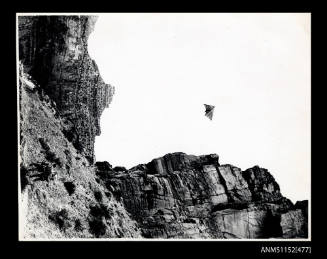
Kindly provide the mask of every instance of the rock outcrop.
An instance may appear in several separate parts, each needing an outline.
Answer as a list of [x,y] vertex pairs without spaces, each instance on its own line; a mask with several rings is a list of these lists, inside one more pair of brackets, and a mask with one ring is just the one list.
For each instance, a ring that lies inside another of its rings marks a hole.
[[105,84],[100,75],[96,64],[89,56],[87,48],[87,43],[88,37],[93,28],[97,18],[92,16],[19,16],[19,58],[23,65],[25,70],[37,83],[45,93],[54,103],[61,117],[65,119],[65,127],[64,132],[67,139],[71,141],[76,149],[82,152],[92,164],[94,160],[94,146],[95,136],[100,135],[100,124],[99,119],[104,108],[108,107],[114,93],[114,87],[109,85]]
[[267,170],[257,166],[243,171],[235,166],[219,163],[218,155],[214,154],[199,156],[188,155],[183,153],[173,153],[153,160],[147,164],[141,164],[128,170],[119,166],[113,167],[107,162],[94,162],[94,144],[95,136],[100,134],[100,117],[104,108],[108,106],[114,93],[114,88],[104,83],[94,62],[89,56],[87,50],[87,40],[97,18],[90,16],[19,16],[19,68],[20,146],[20,231],[22,239],[39,238],[111,238],[115,237],[136,238],[305,238],[308,234],[308,201],[297,202],[295,205],[281,194],[279,186],[272,175]]
[[244,171],[232,165],[220,165],[216,154],[198,157],[181,153],[173,153],[153,160],[147,164],[140,165],[129,170],[116,170],[107,162],[96,162],[97,174],[102,183],[119,200],[123,202],[127,210],[139,224],[144,237],[153,238],[285,238],[307,237],[307,214],[297,207],[306,208],[305,204],[294,206],[291,201],[282,196],[278,185],[271,174],[265,169],[256,166]]

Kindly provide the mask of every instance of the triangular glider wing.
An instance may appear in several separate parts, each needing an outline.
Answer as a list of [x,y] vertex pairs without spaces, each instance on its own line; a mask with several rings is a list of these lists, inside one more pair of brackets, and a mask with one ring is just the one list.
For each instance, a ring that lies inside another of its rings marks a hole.
[[205,116],[209,118],[211,120],[212,120],[213,114],[213,113],[215,106],[211,105],[204,104],[206,110],[205,111]]

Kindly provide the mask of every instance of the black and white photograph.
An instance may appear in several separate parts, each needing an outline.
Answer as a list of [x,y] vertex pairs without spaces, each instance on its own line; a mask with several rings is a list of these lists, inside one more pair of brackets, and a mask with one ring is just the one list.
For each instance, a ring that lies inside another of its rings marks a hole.
[[20,241],[246,241],[311,241],[311,13],[202,13],[16,13],[18,153],[18,228]]

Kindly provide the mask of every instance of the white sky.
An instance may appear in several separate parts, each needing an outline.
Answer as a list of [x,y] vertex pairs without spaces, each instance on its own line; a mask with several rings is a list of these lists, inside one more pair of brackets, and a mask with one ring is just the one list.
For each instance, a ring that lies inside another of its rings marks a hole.
[[[169,152],[183,152],[196,155],[215,153],[219,155],[221,164],[232,164],[244,169],[257,165],[268,169],[280,185],[282,193],[293,201],[310,198],[310,133],[311,64],[310,47],[310,14],[156,14],[101,14],[89,39],[89,50],[91,57],[95,59],[103,79],[117,88],[109,109],[105,110],[101,118],[102,135],[96,138],[95,152],[97,161],[106,160],[115,166],[120,165],[129,168],[141,163],[146,163]],[[216,106],[212,122],[204,115],[204,103]]]

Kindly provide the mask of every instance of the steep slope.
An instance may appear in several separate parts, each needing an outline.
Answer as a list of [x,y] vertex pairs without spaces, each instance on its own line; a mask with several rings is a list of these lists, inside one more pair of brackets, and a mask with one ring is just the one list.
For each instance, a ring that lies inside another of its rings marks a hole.
[[20,83],[20,137],[20,151],[21,165],[20,169],[22,196],[21,207],[23,224],[19,225],[22,231],[21,238],[60,238],[93,237],[135,237],[139,236],[137,225],[129,216],[122,204],[116,201],[112,194],[103,188],[96,180],[94,167],[89,162],[72,144],[65,136],[65,120],[58,116],[48,96],[37,90],[31,91],[33,83],[27,79],[27,75],[21,72]]

